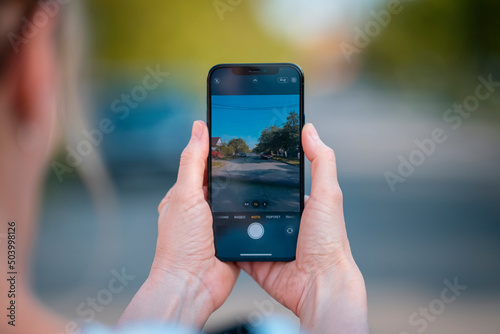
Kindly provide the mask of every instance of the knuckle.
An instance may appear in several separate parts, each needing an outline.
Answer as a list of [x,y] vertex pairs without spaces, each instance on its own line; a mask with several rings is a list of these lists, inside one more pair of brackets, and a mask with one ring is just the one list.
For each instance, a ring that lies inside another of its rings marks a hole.
[[337,184],[332,187],[332,188],[329,195],[331,200],[336,203],[340,203],[340,205],[343,201],[343,193],[339,185]]
[[160,214],[162,210],[168,203],[169,202],[163,201],[162,200],[158,206],[157,210],[159,214]]
[[325,146],[322,154],[328,162],[331,162],[336,163],[336,158],[335,153],[333,149],[327,146]]
[[204,197],[196,192],[188,191],[182,189],[177,185],[174,190],[172,195],[171,202],[172,204],[181,209],[181,211],[189,211],[191,208],[196,207],[204,201]]
[[158,213],[161,213],[162,208],[168,205],[170,201],[172,190],[174,188],[170,188],[164,197],[160,202],[158,206]]
[[191,161],[193,160],[193,152],[188,148],[190,147],[185,147],[181,154],[180,160],[180,164],[183,165],[187,164]]
[[326,185],[328,184],[323,184],[318,190],[318,196],[315,196],[318,201],[319,199],[322,203],[323,202],[329,206],[336,206],[343,203],[343,194],[341,189],[339,185],[338,184],[334,184]]
[[199,154],[197,150],[191,148],[191,147],[187,146],[182,152],[180,158],[180,164],[179,162],[180,167],[196,164],[194,165],[202,165],[206,163],[206,162],[203,157]]

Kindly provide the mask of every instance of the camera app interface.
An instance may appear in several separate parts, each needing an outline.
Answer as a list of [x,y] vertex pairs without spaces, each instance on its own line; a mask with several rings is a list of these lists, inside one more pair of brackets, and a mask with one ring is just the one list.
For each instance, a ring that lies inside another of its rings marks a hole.
[[[219,70],[212,76],[211,113],[211,201],[219,254],[229,250],[236,242],[240,248],[246,249],[249,253],[242,252],[240,256],[276,256],[281,252],[294,250],[300,219],[300,85],[296,71],[288,68],[288,72],[281,71],[275,75],[246,76],[237,76],[227,71]],[[269,246],[272,242],[285,238],[289,244],[287,250],[275,242],[274,248]],[[230,238],[225,239],[226,233],[230,228],[233,232]],[[252,246],[260,245],[257,253]]]

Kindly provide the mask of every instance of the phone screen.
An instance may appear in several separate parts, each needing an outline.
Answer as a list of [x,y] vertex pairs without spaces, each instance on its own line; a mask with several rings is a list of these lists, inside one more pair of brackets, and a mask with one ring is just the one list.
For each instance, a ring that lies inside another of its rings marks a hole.
[[249,65],[218,65],[211,70],[209,77],[208,119],[210,135],[210,147],[208,184],[209,198],[213,215],[215,242],[217,256],[222,259],[236,261],[294,260],[299,226],[303,205],[303,158],[300,135],[303,124],[303,77],[299,68],[291,64],[253,64]]

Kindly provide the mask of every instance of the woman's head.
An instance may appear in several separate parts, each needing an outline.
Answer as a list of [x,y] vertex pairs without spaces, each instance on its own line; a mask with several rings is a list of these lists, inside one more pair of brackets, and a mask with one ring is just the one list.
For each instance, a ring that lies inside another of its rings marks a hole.
[[43,9],[42,2],[24,0],[26,1],[4,1],[1,5],[2,24],[0,28],[3,43],[0,48],[0,148],[2,155],[14,160],[16,166],[10,166],[10,171],[2,171],[2,176],[18,174],[17,182],[27,182],[40,178],[54,143],[54,130],[58,83],[56,45],[55,41],[57,21],[57,15],[50,16]]
[[[25,156],[31,167],[31,172],[37,171],[43,172],[60,137],[64,137],[68,144],[78,140],[76,136],[85,126],[86,122],[82,110],[83,104],[80,98],[83,89],[79,86],[82,82],[80,74],[84,55],[85,35],[82,24],[80,3],[63,0],[40,0],[0,1],[0,108],[2,112],[0,130],[5,136],[0,135],[0,149],[5,152],[6,147],[29,152],[35,150],[37,154],[31,152]],[[90,185],[95,187],[89,179],[91,174],[102,178],[103,170],[97,152],[93,152],[79,168]]]
[[[81,139],[80,135],[82,130],[87,128],[83,110],[84,105],[80,98],[82,94],[81,66],[84,55],[84,33],[80,6],[81,2],[64,0],[0,0],[0,156],[2,160],[0,164],[0,221],[15,219],[23,222],[23,246],[28,254],[32,244],[37,219],[36,212],[39,194],[48,169],[54,163],[50,160],[63,137],[67,144],[73,146]],[[98,216],[104,221],[108,222],[107,229],[115,222],[112,214],[115,210],[114,193],[105,169],[96,147],[77,168],[93,199]]]

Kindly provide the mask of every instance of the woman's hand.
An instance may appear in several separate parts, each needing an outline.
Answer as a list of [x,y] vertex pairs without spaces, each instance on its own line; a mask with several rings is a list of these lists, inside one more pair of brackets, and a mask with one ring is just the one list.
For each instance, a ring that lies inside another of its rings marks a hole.
[[161,319],[193,326],[202,327],[212,312],[222,305],[232,290],[239,273],[239,268],[233,263],[225,263],[218,260],[215,256],[211,211],[206,200],[206,188],[204,184],[209,146],[208,130],[204,122],[198,121],[193,123],[192,135],[189,143],[182,153],[177,181],[159,205],[159,230],[156,253],[149,277],[134,298],[120,320],[125,321],[147,319]]
[[302,133],[302,142],[305,154],[311,162],[312,183],[310,197],[307,199],[301,221],[295,261],[285,263],[281,262],[243,262],[237,264],[250,275],[273,297],[300,317],[302,326],[311,333],[368,333],[366,302],[366,293],[363,278],[352,257],[345,227],[342,203],[342,194],[337,180],[335,155],[333,151],[322,142],[312,124],[305,124]]

